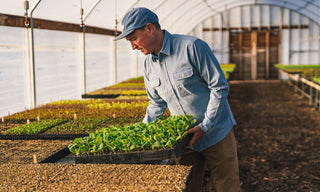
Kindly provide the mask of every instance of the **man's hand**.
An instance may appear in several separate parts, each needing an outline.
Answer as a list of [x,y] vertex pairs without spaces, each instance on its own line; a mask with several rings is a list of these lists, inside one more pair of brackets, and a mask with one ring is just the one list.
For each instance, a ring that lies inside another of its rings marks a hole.
[[201,128],[200,126],[196,126],[188,130],[188,133],[193,133],[193,135],[191,141],[189,142],[189,146],[193,145],[199,141],[203,136],[205,133]]

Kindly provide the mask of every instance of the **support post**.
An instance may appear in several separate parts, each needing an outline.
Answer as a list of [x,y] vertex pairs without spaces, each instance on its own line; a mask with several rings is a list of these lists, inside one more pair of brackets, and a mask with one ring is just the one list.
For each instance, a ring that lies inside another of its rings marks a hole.
[[91,9],[89,9],[88,13],[84,17],[84,10],[82,6],[82,0],[80,0],[80,19],[81,23],[80,24],[80,28],[82,29],[81,40],[81,77],[81,82],[82,94],[84,94],[87,92],[86,85],[86,61],[85,52],[86,54],[85,45],[85,22],[88,17],[101,1],[102,0],[98,0]]
[[265,46],[266,52],[266,57],[265,55],[266,63],[266,70],[265,75],[266,73],[266,77],[267,81],[269,79],[270,71],[270,32],[268,32],[270,31],[266,32],[266,48]]
[[85,49],[85,25],[84,23],[85,19],[83,19],[84,11],[84,9],[82,7],[82,0],[79,2],[81,3],[80,10],[80,28],[82,29],[81,38],[81,72],[80,77],[81,75],[81,93],[84,94],[86,93],[86,66]]
[[[32,9],[30,13],[30,21],[27,26],[27,23],[26,23],[27,31],[28,54],[28,60],[29,78],[30,102],[30,104],[31,108],[35,108],[37,106],[36,91],[36,80],[34,54],[34,41],[33,22],[33,13],[41,1],[42,0],[38,0],[34,7]],[[28,1],[25,1],[26,19],[26,22],[28,22],[27,19],[28,19],[27,12],[29,7],[28,5]],[[29,25],[30,23],[30,29],[29,27],[28,29]]]
[[113,70],[114,78],[114,84],[118,83],[117,82],[117,41],[113,41],[114,43],[114,67],[113,65],[114,72]]
[[252,54],[251,59],[251,78],[252,80],[256,80],[257,78],[257,32],[252,32],[251,35],[251,56]]
[[83,32],[81,34],[81,82],[82,94],[85,94],[86,92],[86,64],[85,59],[86,61],[85,52],[85,29],[83,26]]

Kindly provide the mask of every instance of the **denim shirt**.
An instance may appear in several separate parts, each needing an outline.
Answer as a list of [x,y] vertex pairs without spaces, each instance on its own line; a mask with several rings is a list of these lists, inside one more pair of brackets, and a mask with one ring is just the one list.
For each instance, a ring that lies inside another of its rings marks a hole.
[[159,55],[150,54],[146,56],[144,64],[144,79],[147,93],[150,100],[146,112],[143,122],[146,123],[153,121],[163,114],[167,107],[172,115],[192,115],[197,121],[197,125],[199,125],[206,134],[198,142],[189,148],[200,152],[222,140],[229,132],[235,124],[235,121],[229,106],[227,99],[229,88],[228,83],[218,62],[208,45],[203,41],[194,37],[190,36],[171,34],[165,30],[165,34],[162,48]]

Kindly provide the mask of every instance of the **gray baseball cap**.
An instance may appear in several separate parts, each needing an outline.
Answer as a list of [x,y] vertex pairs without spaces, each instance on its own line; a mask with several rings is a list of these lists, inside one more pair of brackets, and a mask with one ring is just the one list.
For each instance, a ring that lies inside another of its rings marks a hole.
[[153,24],[159,22],[157,15],[150,10],[146,8],[142,7],[138,7],[140,8],[134,8],[129,11],[124,17],[122,21],[122,25],[124,26],[123,30],[121,34],[115,38],[115,40],[119,40],[126,37],[127,36],[135,30],[143,27],[148,23],[152,23]]

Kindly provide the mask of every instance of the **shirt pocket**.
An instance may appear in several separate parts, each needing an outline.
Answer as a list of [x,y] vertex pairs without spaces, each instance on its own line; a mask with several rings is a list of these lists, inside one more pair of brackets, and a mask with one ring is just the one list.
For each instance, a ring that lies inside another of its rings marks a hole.
[[180,96],[185,96],[193,93],[192,92],[192,91],[195,86],[196,78],[194,75],[193,69],[191,68],[187,68],[183,70],[175,73],[173,75],[176,81],[176,84],[178,92]]
[[159,78],[155,79],[154,79],[150,81],[150,85],[151,87],[155,92],[157,94],[160,96],[162,95],[162,90],[160,84],[161,86],[161,82]]

